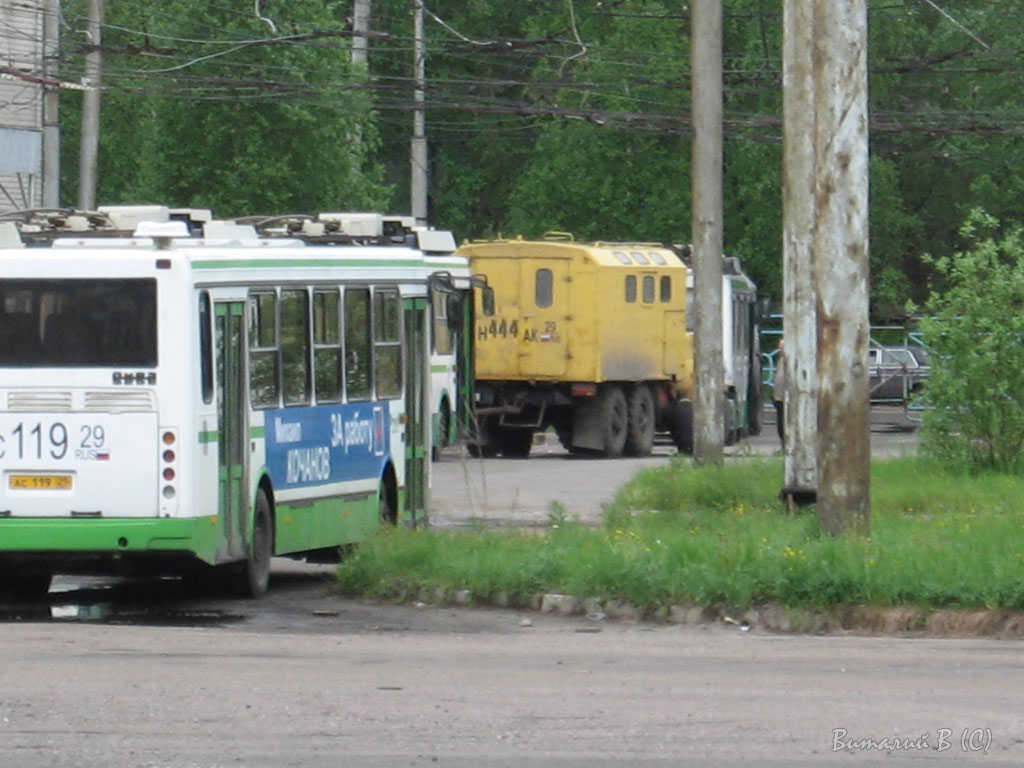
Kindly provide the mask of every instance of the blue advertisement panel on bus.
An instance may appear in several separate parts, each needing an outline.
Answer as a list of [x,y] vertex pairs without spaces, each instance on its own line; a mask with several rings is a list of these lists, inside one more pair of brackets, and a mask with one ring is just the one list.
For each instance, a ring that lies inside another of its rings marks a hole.
[[343,405],[289,408],[267,411],[265,425],[267,466],[276,489],[295,489],[379,477],[390,448],[387,403],[361,403]]

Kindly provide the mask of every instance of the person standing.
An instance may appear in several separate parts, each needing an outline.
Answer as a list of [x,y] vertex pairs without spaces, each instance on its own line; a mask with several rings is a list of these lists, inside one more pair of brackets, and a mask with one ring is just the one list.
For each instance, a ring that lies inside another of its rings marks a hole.
[[784,340],[780,339],[778,343],[773,379],[772,394],[776,417],[777,431],[780,441],[784,443],[785,375]]

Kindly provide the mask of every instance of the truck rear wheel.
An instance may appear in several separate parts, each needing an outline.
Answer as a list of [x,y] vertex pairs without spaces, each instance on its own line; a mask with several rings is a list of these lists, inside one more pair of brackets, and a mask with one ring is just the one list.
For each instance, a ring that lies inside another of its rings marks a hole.
[[626,444],[629,420],[629,411],[627,401],[621,387],[617,385],[605,385],[598,394],[599,411],[603,433],[603,450],[605,457],[614,458],[621,456]]
[[498,441],[501,454],[507,458],[524,458],[528,457],[532,446],[533,432],[530,428],[523,428],[501,427],[498,433]]
[[655,419],[654,400],[649,387],[643,383],[634,387],[630,393],[628,403],[628,420],[627,437],[625,445],[625,453],[634,456],[646,456],[650,454],[654,445]]
[[470,439],[467,443],[467,450],[472,458],[492,458],[496,456],[498,451],[496,418],[492,416],[485,416],[478,421],[476,439]]

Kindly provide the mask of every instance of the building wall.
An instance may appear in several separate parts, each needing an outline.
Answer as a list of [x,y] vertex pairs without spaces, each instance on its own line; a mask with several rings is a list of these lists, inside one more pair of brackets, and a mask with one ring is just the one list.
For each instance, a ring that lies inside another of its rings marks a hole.
[[0,212],[40,206],[42,198],[42,107],[43,87],[29,78],[43,76],[43,0],[0,0]]

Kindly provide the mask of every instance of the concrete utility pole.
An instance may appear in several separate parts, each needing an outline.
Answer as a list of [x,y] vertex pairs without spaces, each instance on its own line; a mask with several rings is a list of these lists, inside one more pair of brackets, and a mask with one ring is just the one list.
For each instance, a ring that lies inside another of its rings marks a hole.
[[[352,67],[354,75],[358,77],[366,77],[368,73],[368,35],[370,23],[371,5],[371,0],[354,0],[352,22],[353,34],[351,56]],[[362,122],[357,122],[352,128],[351,134],[353,145],[362,145],[363,127]]]
[[82,121],[82,133],[80,147],[80,160],[78,206],[81,210],[93,210],[96,204],[97,170],[100,112],[102,57],[100,47],[102,40],[101,32],[104,15],[104,0],[89,0],[89,15],[87,25],[88,43],[91,47],[85,58],[84,73],[84,84],[86,88],[83,94]]
[[722,126],[723,104],[722,71],[722,17],[721,0],[696,0],[692,3],[691,30],[692,113],[694,133],[692,156],[692,225],[695,303],[695,368],[694,457],[699,464],[722,464],[724,457],[724,369],[722,345],[722,251],[723,229],[722,178]]
[[422,0],[413,0],[414,34],[414,83],[413,134],[411,144],[411,180],[410,184],[411,212],[417,223],[423,225],[427,224],[427,144],[425,132],[425,60],[424,9]]
[[[60,161],[59,90],[56,86],[48,85],[43,92],[42,115],[42,139],[43,143],[42,164],[42,205],[48,208],[57,208],[60,204]],[[58,17],[60,9],[59,0],[45,0],[43,7],[43,65],[46,81],[55,82],[58,72],[59,46],[59,28]]]
[[812,242],[815,217],[815,128],[813,111],[815,74],[813,65],[814,45],[814,0],[786,0],[783,10],[784,39],[783,46],[784,177],[783,182],[783,336],[785,340],[784,366],[786,386],[784,416],[784,480],[783,495],[789,505],[814,502],[817,491],[817,377],[816,372],[817,324]]
[[368,49],[368,36],[371,8],[371,0],[354,0],[352,23],[353,36],[352,45],[351,60],[354,65],[366,65]]
[[814,0],[814,28],[816,77],[814,90],[815,140],[815,224],[813,245],[815,282],[817,289],[817,370],[819,379],[818,416],[819,429],[818,462],[819,473],[818,508],[823,528],[833,534],[851,531],[870,532],[869,470],[870,466],[870,421],[867,363],[870,329],[868,315],[868,123],[867,96],[867,0]]

